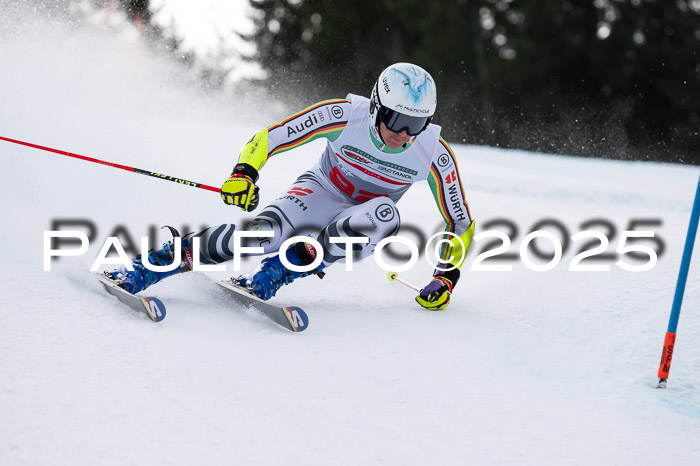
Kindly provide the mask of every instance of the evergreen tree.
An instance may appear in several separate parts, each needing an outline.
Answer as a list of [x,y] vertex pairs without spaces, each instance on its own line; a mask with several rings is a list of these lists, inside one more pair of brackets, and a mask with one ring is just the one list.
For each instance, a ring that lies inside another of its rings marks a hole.
[[457,141],[572,154],[639,158],[650,157],[700,162],[697,97],[700,93],[700,34],[698,1],[680,0],[671,4],[658,0],[612,0],[530,2],[515,0],[457,0],[433,2],[410,0],[351,0],[341,3],[325,0],[250,0],[258,14],[255,33],[251,36],[258,48],[258,59],[271,76],[266,85],[295,105],[350,92],[368,95],[375,78],[384,67],[396,61],[416,62],[432,73],[439,89],[437,123],[443,123],[445,136]]

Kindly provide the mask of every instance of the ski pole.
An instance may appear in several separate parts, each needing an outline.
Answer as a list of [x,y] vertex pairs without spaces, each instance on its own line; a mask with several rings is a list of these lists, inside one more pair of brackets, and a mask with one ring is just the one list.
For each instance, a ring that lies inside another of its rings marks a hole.
[[700,177],[699,179],[694,202],[691,213],[691,217],[684,247],[683,254],[668,326],[663,348],[658,374],[659,382],[656,388],[665,389],[669,375],[672,358],[674,351],[677,328],[682,305],[683,298],[695,240],[700,220]]
[[410,283],[400,278],[399,277],[397,272],[389,272],[387,276],[388,280],[392,282],[396,281],[406,286],[407,287],[419,292],[421,291],[421,289]]
[[218,188],[214,187],[154,172],[137,168],[114,163],[65,151],[13,139],[0,136],[0,139],[8,142],[62,155],[75,158],[116,168],[169,181],[184,185],[203,189],[219,193],[222,191]]

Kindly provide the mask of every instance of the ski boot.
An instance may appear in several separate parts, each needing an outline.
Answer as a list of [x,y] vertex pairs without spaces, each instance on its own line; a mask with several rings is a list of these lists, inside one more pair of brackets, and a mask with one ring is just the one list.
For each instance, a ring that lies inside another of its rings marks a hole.
[[[317,274],[321,279],[325,274],[322,270],[325,264],[322,264],[315,269],[307,272],[298,272],[288,269],[282,264],[279,255],[263,259],[260,266],[247,274],[239,276],[236,280],[237,284],[246,288],[253,294],[263,300],[267,300],[274,296],[279,289],[284,285],[292,283],[295,279]],[[292,264],[300,266],[310,265],[315,259],[316,252],[312,245],[305,243],[298,243],[286,251],[286,259]]]
[[[192,255],[189,252],[189,243],[183,239],[181,246],[181,262],[179,266],[171,271],[163,272],[152,271],[146,268],[143,264],[143,259],[141,255],[136,256],[132,261],[133,271],[130,271],[125,267],[109,272],[105,272],[105,275],[113,280],[121,287],[130,293],[135,294],[160,281],[170,276],[186,272],[191,270],[191,266],[186,259]],[[163,247],[157,251],[149,249],[147,259],[152,265],[161,266],[172,264],[175,256],[174,249],[174,241],[163,243]],[[173,227],[168,227],[175,237],[180,235]]]

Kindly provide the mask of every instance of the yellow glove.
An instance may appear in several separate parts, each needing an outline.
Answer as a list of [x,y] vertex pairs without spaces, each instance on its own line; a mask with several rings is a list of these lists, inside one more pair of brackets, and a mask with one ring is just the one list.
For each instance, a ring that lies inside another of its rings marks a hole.
[[257,207],[259,200],[258,193],[259,189],[255,184],[258,178],[258,173],[253,167],[247,164],[238,164],[229,178],[223,184],[221,190],[221,197],[225,204],[239,206],[243,211],[252,211]]
[[434,276],[430,283],[420,291],[419,295],[415,299],[418,304],[429,310],[442,310],[446,308],[450,301],[451,293],[459,278],[459,270],[455,269],[447,272],[442,272],[439,266]]

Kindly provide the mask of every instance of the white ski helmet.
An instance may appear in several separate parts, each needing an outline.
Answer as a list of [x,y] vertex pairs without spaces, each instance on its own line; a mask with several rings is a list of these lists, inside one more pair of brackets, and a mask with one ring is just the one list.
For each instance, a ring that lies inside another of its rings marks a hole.
[[396,63],[385,69],[380,75],[372,91],[370,103],[370,118],[371,124],[379,128],[380,122],[384,122],[388,129],[394,132],[399,132],[405,129],[409,135],[415,136],[428,127],[436,108],[437,95],[435,84],[430,74],[419,66],[407,63]]

